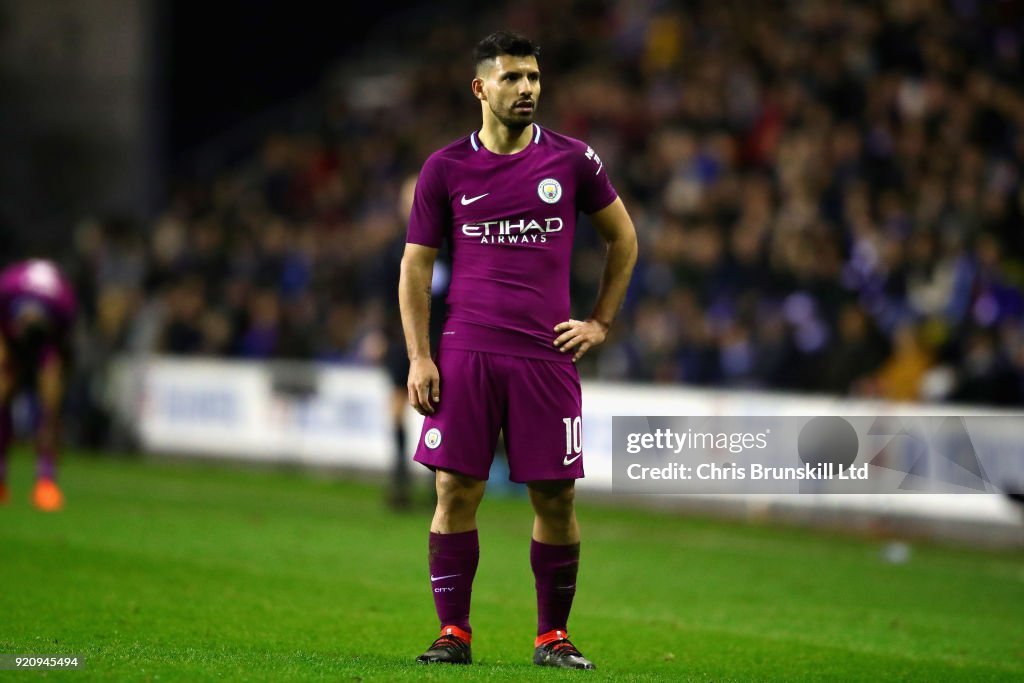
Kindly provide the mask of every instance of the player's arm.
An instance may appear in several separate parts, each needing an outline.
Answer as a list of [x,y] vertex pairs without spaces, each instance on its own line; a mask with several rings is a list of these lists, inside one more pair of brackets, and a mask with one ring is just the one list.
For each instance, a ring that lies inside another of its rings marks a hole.
[[616,314],[622,305],[637,258],[638,249],[635,228],[620,198],[616,198],[610,205],[590,215],[590,220],[605,243],[607,251],[596,303],[589,318],[584,321],[569,320],[556,326],[555,331],[561,333],[555,340],[555,344],[563,353],[575,349],[574,362],[579,360],[589,349],[603,342]]
[[402,321],[410,364],[409,376],[407,385],[410,403],[421,415],[429,415],[435,412],[433,404],[440,400],[440,384],[439,371],[430,356],[429,323],[433,267],[438,249],[413,243],[407,243],[402,260],[399,287],[399,301]]
[[2,334],[0,334],[0,409],[1,411],[11,397],[12,388],[12,379],[9,378],[7,354],[6,343]]

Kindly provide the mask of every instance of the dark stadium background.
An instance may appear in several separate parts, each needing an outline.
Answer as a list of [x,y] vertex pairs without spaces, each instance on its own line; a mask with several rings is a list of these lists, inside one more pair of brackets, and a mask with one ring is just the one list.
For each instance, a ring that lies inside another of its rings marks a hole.
[[[412,0],[346,3],[325,17],[323,3],[230,0],[216,3],[164,2],[158,10],[166,18],[155,34],[162,45],[160,69],[165,72],[167,162],[173,165],[180,155],[261,112],[295,98],[319,85],[327,69],[364,45],[369,35],[388,37],[388,26],[431,10]],[[448,8],[470,7],[469,3],[445,3]],[[379,49],[394,48],[382,42]]]
[[[466,58],[478,34],[508,23],[538,35],[547,85],[540,122],[588,140],[602,154],[638,225],[642,252],[630,296],[611,338],[581,366],[586,376],[615,380],[1001,405],[1024,405],[1024,301],[1021,100],[1021,3],[917,0],[888,3],[759,3],[753,15],[745,3],[632,4],[586,0],[497,4],[392,2],[353,4],[327,16],[316,3],[186,3],[111,1],[85,5],[0,2],[6,46],[0,66],[8,125],[0,127],[0,193],[4,255],[47,254],[72,269],[84,295],[83,337],[109,355],[130,346],[181,353],[377,362],[395,319],[393,268],[400,246],[400,189],[429,152],[475,126]],[[173,321],[140,342],[135,331],[145,301],[189,311],[199,292],[215,339]],[[573,275],[575,316],[585,316],[596,283],[599,246],[584,227]],[[262,314],[280,328],[254,348],[243,341],[252,317]],[[106,292],[117,313],[105,340],[97,345],[97,309]],[[354,241],[347,260],[338,240]],[[325,349],[309,341],[334,337]]]

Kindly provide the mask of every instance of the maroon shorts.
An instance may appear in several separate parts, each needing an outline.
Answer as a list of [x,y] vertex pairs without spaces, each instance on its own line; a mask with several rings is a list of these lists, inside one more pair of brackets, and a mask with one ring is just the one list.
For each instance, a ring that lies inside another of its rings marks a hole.
[[487,480],[499,432],[503,432],[508,455],[511,481],[519,482],[580,478],[584,476],[582,454],[581,388],[575,364],[480,352],[448,349],[438,353],[441,397],[434,415],[425,418],[414,460],[432,468],[451,470],[482,480]]

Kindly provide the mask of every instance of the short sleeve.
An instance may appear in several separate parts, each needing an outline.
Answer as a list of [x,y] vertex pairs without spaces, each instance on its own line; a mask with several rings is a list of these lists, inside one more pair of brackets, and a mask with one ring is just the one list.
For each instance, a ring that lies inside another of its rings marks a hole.
[[612,185],[602,160],[596,152],[590,146],[585,146],[585,150],[581,151],[578,162],[577,206],[582,213],[590,214],[594,213],[608,206],[619,196]]
[[408,225],[407,242],[439,249],[451,224],[451,205],[442,163],[439,157],[433,155],[424,163],[416,183],[413,202]]

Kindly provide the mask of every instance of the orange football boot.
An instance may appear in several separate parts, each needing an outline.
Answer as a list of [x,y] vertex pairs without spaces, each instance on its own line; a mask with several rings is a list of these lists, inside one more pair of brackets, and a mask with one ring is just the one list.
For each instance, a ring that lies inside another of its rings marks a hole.
[[33,494],[32,502],[40,510],[48,512],[53,512],[60,511],[63,506],[63,495],[55,482],[49,479],[39,479],[36,484]]

